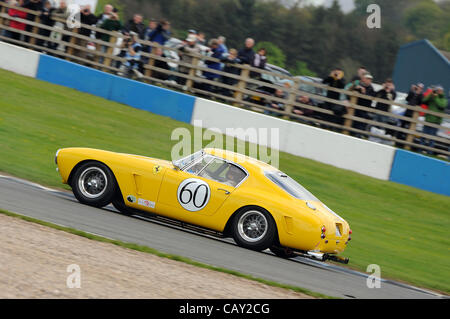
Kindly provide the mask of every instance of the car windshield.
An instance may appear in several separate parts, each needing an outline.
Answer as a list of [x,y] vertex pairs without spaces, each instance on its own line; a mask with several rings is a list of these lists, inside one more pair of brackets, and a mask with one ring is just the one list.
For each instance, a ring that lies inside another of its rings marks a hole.
[[299,199],[303,200],[320,201],[316,197],[305,188],[293,179],[287,175],[282,172],[278,171],[265,171],[265,176],[282,189],[292,196]]
[[181,169],[185,168],[187,166],[192,163],[196,161],[203,156],[204,153],[203,150],[197,152],[187,156],[178,160],[173,161],[173,165]]

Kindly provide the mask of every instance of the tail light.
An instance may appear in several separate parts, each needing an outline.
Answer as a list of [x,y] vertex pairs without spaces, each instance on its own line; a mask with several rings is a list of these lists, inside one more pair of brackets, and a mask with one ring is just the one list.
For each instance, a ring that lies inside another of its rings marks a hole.
[[325,226],[322,226],[321,231],[323,233],[327,232],[326,231],[326,230]]
[[350,236],[352,234],[352,230],[350,228],[349,233]]

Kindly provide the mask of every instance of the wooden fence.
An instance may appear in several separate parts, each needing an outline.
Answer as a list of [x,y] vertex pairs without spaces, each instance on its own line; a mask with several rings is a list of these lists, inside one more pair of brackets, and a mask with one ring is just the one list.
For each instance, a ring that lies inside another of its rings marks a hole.
[[[138,40],[142,45],[152,48],[151,53],[142,52],[141,56],[145,58],[146,63],[142,66],[143,76],[140,80],[221,101],[235,106],[284,118],[348,134],[377,138],[407,149],[432,151],[436,154],[450,155],[450,139],[437,136],[427,135],[417,130],[418,126],[427,126],[446,131],[450,128],[419,120],[419,113],[430,114],[449,119],[450,115],[426,110],[416,106],[411,106],[383,99],[363,95],[357,92],[334,88],[322,84],[305,81],[299,78],[271,72],[241,64],[231,64],[240,71],[238,75],[208,68],[205,62],[224,62],[208,56],[187,53],[179,49],[160,45],[153,42]],[[60,23],[60,27],[40,24],[40,12],[19,8],[0,2],[0,40],[36,50],[107,72],[118,74],[121,70],[117,67],[127,60],[112,53],[124,50],[123,46],[118,44],[120,39],[124,42],[124,35],[119,32],[112,32],[87,25],[80,25],[85,29],[110,36],[110,40],[106,42],[94,37],[85,36],[79,33],[79,29],[68,29],[65,18],[54,15],[53,20]],[[412,118],[379,110],[372,107],[365,107],[357,104],[359,99],[368,99],[373,102],[399,106],[412,111]],[[336,123],[333,111],[327,105],[342,105],[348,111],[342,117],[343,124]],[[364,123],[369,129],[372,125],[392,133],[388,136],[356,128],[354,122]],[[397,123],[377,122],[372,116],[364,117],[355,116],[356,109],[370,114],[394,119]],[[205,71],[235,81],[233,85],[226,84],[219,80],[208,79],[203,75]],[[342,100],[329,99],[317,91],[329,90],[337,92],[346,98]],[[260,80],[263,74],[287,81],[290,85],[275,84]],[[28,14],[28,19],[13,17],[8,14],[9,8],[16,8]],[[154,48],[160,48],[166,52],[173,52],[182,59],[177,60],[156,54]],[[283,92],[282,96],[269,95],[256,89],[262,87]],[[307,96],[320,104],[315,106],[299,102],[299,96]],[[24,31],[9,26],[10,21],[21,22],[28,26]],[[317,90],[313,94],[300,89],[301,84]],[[294,109],[309,110],[310,115],[293,113]],[[161,62],[170,63],[174,68],[162,68],[157,66]],[[421,140],[434,141],[434,147],[422,145]],[[20,39],[14,39],[10,36],[11,32],[22,35]],[[270,106],[271,102],[280,104],[283,108],[277,109]],[[86,43],[93,43],[95,50],[88,48]],[[398,125],[400,121],[407,123],[406,128]],[[51,31],[50,36],[43,35],[44,30]],[[51,48],[45,45],[46,42],[56,44]],[[188,71],[180,72],[180,66]],[[186,56],[190,62],[185,62]]]

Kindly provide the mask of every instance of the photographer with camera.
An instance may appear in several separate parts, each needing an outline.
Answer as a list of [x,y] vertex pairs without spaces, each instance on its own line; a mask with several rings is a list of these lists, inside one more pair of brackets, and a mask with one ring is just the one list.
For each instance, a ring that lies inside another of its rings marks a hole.
[[[329,117],[327,120],[333,123],[344,125],[344,120],[343,116],[347,113],[346,107],[342,105],[336,104],[329,102],[325,102],[325,108],[331,110],[335,115],[325,115],[325,117]],[[322,83],[331,87],[341,89],[345,88],[345,83],[344,74],[343,70],[339,68],[335,68],[330,72],[329,76],[322,81]],[[340,100],[340,93],[332,90],[327,90],[327,98],[335,100]]]
[[[444,90],[442,86],[439,85],[432,88],[432,93],[428,95],[424,98],[422,102],[428,105],[428,110],[435,112],[444,113],[447,106],[447,100],[444,95]],[[442,122],[442,118],[436,115],[428,114],[428,112],[425,116],[425,122],[436,124],[440,125]],[[429,135],[436,136],[438,129],[430,126],[424,125],[423,129],[423,133]],[[427,139],[421,136],[420,144],[425,146],[434,147],[434,140]],[[424,151],[431,155],[433,155],[433,151]]]
[[139,70],[141,66],[141,55],[140,53],[142,49],[142,45],[137,42],[139,36],[134,32],[130,32],[129,35],[125,36],[122,46],[125,52],[124,58],[126,59],[126,62],[121,65],[118,75],[123,76],[131,77],[134,73],[138,78],[142,78],[143,74]]
[[[197,42],[197,38],[195,34],[190,33],[182,44],[175,48],[187,54],[181,54],[180,59],[183,63],[192,64],[193,56],[189,54],[197,55],[201,55],[201,49]],[[179,65],[179,72],[186,74],[190,73],[189,72],[190,68],[182,65]],[[177,82],[183,86],[186,82],[186,78],[182,77],[178,77]]]
[[[351,89],[361,94],[373,97],[376,95],[375,91],[372,85],[373,76],[370,73],[366,72],[361,79],[357,85],[352,85]],[[358,97],[357,101],[357,105],[366,107],[370,108],[372,104],[372,100]],[[365,131],[367,127],[367,123],[357,121],[353,121],[352,127],[361,131]],[[365,119],[369,119],[369,113],[364,110],[356,109],[354,115],[357,117]],[[351,135],[357,137],[361,138],[365,136],[364,134],[352,132]]]

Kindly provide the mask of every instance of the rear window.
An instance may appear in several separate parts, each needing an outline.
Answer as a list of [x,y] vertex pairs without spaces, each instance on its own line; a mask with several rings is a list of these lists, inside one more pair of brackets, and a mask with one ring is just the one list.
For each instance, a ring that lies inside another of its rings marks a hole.
[[289,194],[294,197],[302,200],[319,201],[316,197],[305,188],[293,179],[286,174],[282,172],[278,171],[265,171],[265,176],[274,183]]

